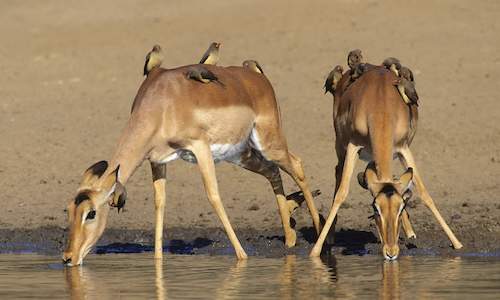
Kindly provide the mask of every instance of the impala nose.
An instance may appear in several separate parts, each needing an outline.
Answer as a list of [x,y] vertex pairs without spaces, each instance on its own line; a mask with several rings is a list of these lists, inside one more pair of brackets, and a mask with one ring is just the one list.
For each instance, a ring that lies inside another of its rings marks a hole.
[[385,258],[390,261],[397,259],[398,255],[397,254],[395,255],[391,255],[387,253],[386,252]]
[[64,258],[62,259],[63,263],[63,264],[67,265],[71,263],[72,259],[70,258]]
[[385,259],[390,261],[395,260],[398,258],[399,252],[399,248],[397,245],[395,246],[390,247],[386,245],[383,247],[383,251],[384,257]]

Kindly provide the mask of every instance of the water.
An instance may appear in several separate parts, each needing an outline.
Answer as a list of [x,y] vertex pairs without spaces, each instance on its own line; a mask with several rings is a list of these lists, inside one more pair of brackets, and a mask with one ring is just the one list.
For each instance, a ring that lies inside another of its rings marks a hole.
[[89,255],[83,267],[65,268],[59,263],[59,258],[27,254],[15,255],[0,255],[0,299],[59,299],[243,299],[320,299],[325,298],[410,299],[480,299],[500,297],[500,258],[472,257],[450,258],[417,256],[402,257],[396,262],[383,262],[379,256],[342,256],[322,260],[291,256],[283,258],[261,258],[251,257],[248,261],[238,262],[231,256],[167,255],[162,262],[156,263],[150,254]]

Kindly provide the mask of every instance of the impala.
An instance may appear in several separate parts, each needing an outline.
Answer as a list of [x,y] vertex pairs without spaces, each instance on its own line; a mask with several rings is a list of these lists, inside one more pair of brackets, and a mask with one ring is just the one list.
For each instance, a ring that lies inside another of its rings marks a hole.
[[285,242],[288,247],[295,246],[296,234],[290,223],[290,213],[296,207],[285,199],[279,168],[289,174],[302,190],[316,230],[319,235],[320,219],[305,177],[300,159],[289,151],[282,129],[278,105],[271,84],[264,75],[242,67],[223,67],[203,65],[215,74],[223,84],[210,83],[206,84],[187,79],[185,75],[190,66],[171,69],[153,68],[141,86],[133,102],[131,115],[122,133],[113,156],[109,163],[102,161],[95,164],[86,171],[75,198],[70,201],[68,208],[70,231],[67,247],[63,255],[64,262],[69,265],[79,265],[103,232],[111,205],[120,206],[124,203],[124,186],[139,165],[146,159],[151,162],[155,202],[155,258],[162,258],[162,239],[166,181],[166,164],[178,158],[198,164],[208,198],[223,225],[239,260],[247,257],[231,225],[222,203],[217,182],[214,162],[227,161],[259,174],[268,179],[275,194],[285,235]]
[[[336,183],[334,199],[331,210],[320,235],[310,255],[319,257],[324,242],[341,204],[345,202],[358,153],[361,158],[368,158],[369,164],[364,174],[359,175],[360,184],[369,190],[374,198],[373,205],[376,224],[383,247],[382,252],[385,258],[389,260],[396,259],[399,254],[398,237],[401,222],[407,237],[415,237],[405,207],[406,200],[409,196],[410,184],[414,182],[419,196],[431,211],[451,241],[455,249],[460,249],[462,245],[446,223],[424,185],[409,147],[415,134],[418,115],[417,106],[404,103],[394,84],[397,78],[392,72],[383,67],[374,66],[350,85],[348,75],[344,74],[335,91],[334,98],[333,116],[336,138],[335,145],[338,161],[336,168]],[[399,179],[393,180],[392,166],[393,156],[398,156],[407,170]]]

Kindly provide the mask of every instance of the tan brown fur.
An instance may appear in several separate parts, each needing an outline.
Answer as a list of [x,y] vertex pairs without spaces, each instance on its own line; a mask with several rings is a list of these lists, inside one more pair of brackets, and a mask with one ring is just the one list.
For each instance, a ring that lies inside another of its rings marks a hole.
[[[399,232],[399,215],[395,215],[392,207],[396,200],[401,204],[406,190],[398,189],[398,181],[393,181],[392,168],[392,161],[395,154],[400,156],[404,166],[412,170],[412,177],[417,186],[417,190],[424,202],[434,214],[452,242],[455,248],[462,247],[438,211],[432,199],[428,194],[422,182],[409,148],[415,134],[418,115],[417,106],[409,106],[404,103],[392,82],[397,79],[396,75],[382,66],[378,66],[370,69],[354,82],[350,84],[350,77],[347,71],[340,81],[334,95],[333,117],[336,137],[336,151],[338,159],[338,164],[336,168],[336,184],[333,205],[327,220],[318,240],[312,251],[310,256],[318,256],[328,233],[335,219],[337,212],[347,195],[357,155],[361,152],[371,154],[374,165],[375,178],[371,178],[371,184],[367,185],[375,199],[379,199],[382,213],[387,220],[392,220],[391,228]],[[377,226],[384,246],[384,256],[389,259],[395,259],[399,250],[396,233],[388,234],[387,230],[377,222]],[[394,187],[398,192],[389,197],[382,195],[374,187],[380,184],[388,184]],[[404,209],[401,214],[403,226],[407,235],[414,235],[407,213]]]
[[[211,145],[243,145],[242,151],[237,153],[237,157],[221,157],[223,159],[241,166],[267,178],[273,187],[284,229],[286,246],[295,245],[296,235],[289,222],[292,209],[284,194],[279,169],[283,170],[292,177],[302,190],[317,232],[320,231],[319,215],[315,207],[311,193],[306,182],[300,159],[288,150],[287,143],[282,131],[278,105],[275,98],[274,90],[266,77],[241,67],[221,67],[210,65],[203,66],[215,74],[223,84],[203,84],[186,78],[185,73],[192,66],[188,66],[167,70],[155,67],[141,85],[133,104],[130,118],[121,135],[115,152],[106,171],[100,178],[107,178],[116,167],[120,166],[116,183],[125,185],[137,167],[146,159],[150,160],[154,179],[156,218],[155,245],[155,258],[162,258],[162,238],[166,183],[165,179],[166,173],[165,165],[168,159],[176,156],[197,162],[199,167],[209,200],[220,219],[240,260],[247,257],[239,242],[222,205],[218,189]],[[85,245],[93,244],[103,232],[88,230],[89,234],[85,236],[75,233],[70,235],[67,249],[64,255],[65,260],[72,259],[72,264],[80,264],[85,255],[75,241],[86,240]],[[100,228],[104,228],[108,210],[107,197],[97,197],[85,202],[97,210],[96,221]],[[96,190],[111,195],[114,187],[102,187],[100,179],[87,185],[92,191]],[[76,219],[80,213],[71,208],[71,212],[76,218],[70,220],[71,226],[75,226]]]

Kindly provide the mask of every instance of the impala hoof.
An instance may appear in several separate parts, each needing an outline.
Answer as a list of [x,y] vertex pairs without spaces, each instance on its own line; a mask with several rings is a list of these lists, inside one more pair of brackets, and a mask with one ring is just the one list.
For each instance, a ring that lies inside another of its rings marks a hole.
[[238,250],[236,250],[236,255],[239,260],[243,260],[248,258],[248,257],[244,250],[242,249]]
[[312,257],[319,257],[321,253],[321,248],[314,246],[309,256]]

